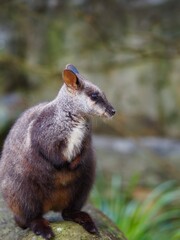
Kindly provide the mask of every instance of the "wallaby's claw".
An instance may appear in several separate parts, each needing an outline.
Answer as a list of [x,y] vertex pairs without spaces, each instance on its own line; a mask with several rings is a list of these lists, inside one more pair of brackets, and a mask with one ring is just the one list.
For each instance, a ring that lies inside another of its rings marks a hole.
[[42,218],[43,219],[38,219],[33,221],[32,223],[31,221],[30,227],[33,232],[37,235],[39,235],[43,237],[44,239],[48,240],[53,239],[55,235],[54,234],[50,226],[49,225],[48,221]]

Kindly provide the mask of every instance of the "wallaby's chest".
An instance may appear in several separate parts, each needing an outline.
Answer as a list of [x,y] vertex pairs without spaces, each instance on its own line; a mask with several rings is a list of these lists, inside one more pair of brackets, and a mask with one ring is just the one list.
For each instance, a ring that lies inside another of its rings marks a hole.
[[67,134],[67,143],[63,153],[66,159],[70,162],[79,154],[80,154],[81,150],[83,146],[83,141],[87,130],[86,126],[86,122],[82,120],[83,121],[78,122],[78,124],[76,126],[72,127],[71,131]]

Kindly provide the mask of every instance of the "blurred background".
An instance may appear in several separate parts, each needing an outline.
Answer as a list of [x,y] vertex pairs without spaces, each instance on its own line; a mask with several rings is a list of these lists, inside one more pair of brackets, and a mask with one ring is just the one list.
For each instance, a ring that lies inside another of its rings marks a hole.
[[0,7],[0,149],[2,149],[3,142],[11,126],[20,114],[25,109],[40,102],[53,99],[57,94],[62,83],[61,73],[67,63],[73,63],[83,75],[103,89],[110,101],[117,111],[116,115],[111,121],[94,120],[94,144],[97,156],[98,167],[96,183],[91,195],[91,202],[97,207],[106,213],[118,226],[130,240],[180,239],[180,192],[179,188],[180,174],[180,16],[180,1],[174,0],[71,0],[65,1],[61,0],[0,0]]

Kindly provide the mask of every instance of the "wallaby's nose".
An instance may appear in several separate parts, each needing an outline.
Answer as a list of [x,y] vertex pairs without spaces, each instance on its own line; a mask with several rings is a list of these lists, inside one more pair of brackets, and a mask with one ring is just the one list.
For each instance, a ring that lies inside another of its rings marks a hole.
[[111,114],[112,116],[115,115],[116,112],[114,108],[111,109]]
[[115,115],[116,111],[115,110],[113,107],[109,106],[107,109],[107,111],[109,114],[111,116]]

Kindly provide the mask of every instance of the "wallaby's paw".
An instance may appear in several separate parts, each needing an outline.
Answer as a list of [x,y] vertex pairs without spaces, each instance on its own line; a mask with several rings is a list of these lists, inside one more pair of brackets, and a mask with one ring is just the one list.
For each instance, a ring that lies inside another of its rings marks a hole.
[[48,221],[42,218],[41,219],[33,220],[35,221],[31,222],[30,227],[33,232],[37,235],[39,235],[43,237],[44,239],[48,240],[53,239],[55,235],[54,234],[50,226]]

